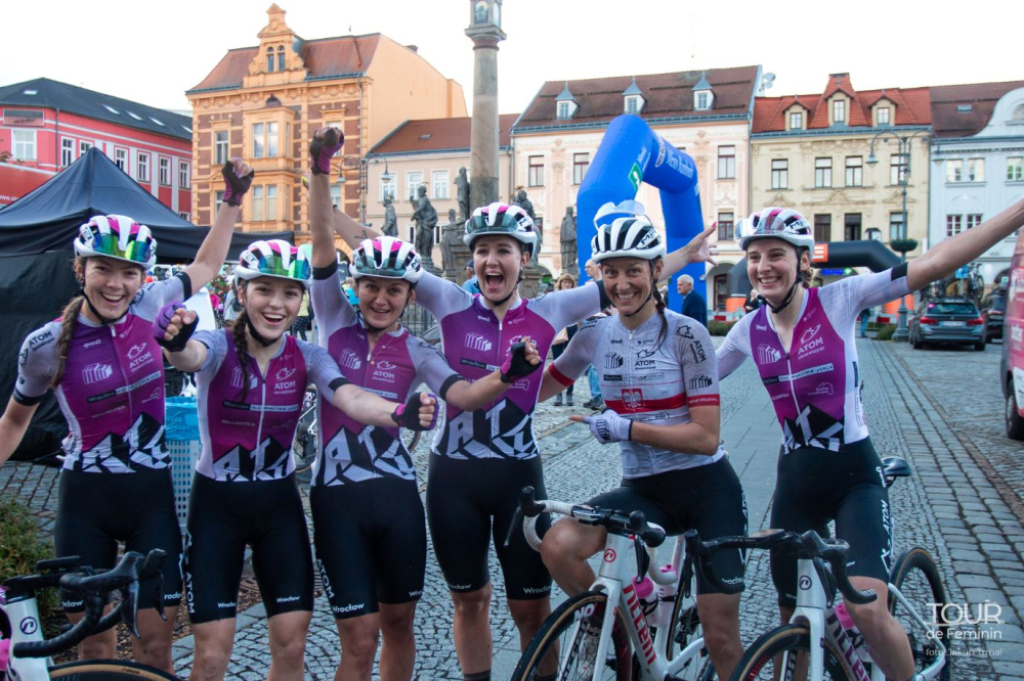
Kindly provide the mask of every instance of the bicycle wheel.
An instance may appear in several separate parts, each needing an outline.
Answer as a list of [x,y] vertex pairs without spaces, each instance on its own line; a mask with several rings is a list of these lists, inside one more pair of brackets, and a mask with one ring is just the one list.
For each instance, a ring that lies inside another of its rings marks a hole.
[[540,664],[550,655],[558,657],[559,666],[557,678],[561,681],[584,680],[631,681],[633,668],[631,647],[626,631],[626,622],[620,610],[616,609],[616,629],[611,647],[615,649],[607,659],[597,664],[595,659],[598,637],[586,630],[584,626],[601,616],[607,603],[607,594],[591,591],[572,597],[561,604],[546,620],[525,650],[512,676],[513,681],[528,681],[542,675]]
[[79,679],[83,681],[125,681],[143,679],[151,681],[180,681],[177,677],[152,667],[129,661],[115,660],[95,660],[91,661],[77,661],[49,668],[50,679],[60,679],[64,681],[75,681]]
[[[935,562],[927,551],[918,546],[904,552],[895,562],[890,575],[890,583],[894,585],[917,613],[928,623],[935,617],[939,618],[937,638],[947,645],[949,625],[945,618],[943,606],[947,603],[945,590]],[[888,602],[890,611],[907,632],[917,672],[921,671],[934,662],[940,650],[935,640],[931,637],[929,629],[923,626],[911,615],[906,606],[890,593]],[[948,681],[951,677],[952,659],[947,650],[945,665],[938,677],[941,681]]]
[[[760,679],[773,679],[779,681],[792,681],[798,678],[807,678],[806,667],[810,652],[810,630],[805,624],[783,625],[762,635],[747,649],[733,672],[731,681],[744,681]],[[830,640],[826,639],[822,641],[824,649],[824,679],[847,680],[851,678],[851,674],[842,660],[841,656]]]
[[[671,660],[679,652],[694,642],[702,639],[702,630],[695,597],[696,589],[694,584],[689,598],[684,597],[682,588],[677,592],[671,620],[673,629],[667,640],[664,652],[667,659]],[[674,676],[687,681],[709,681],[715,673],[707,648],[702,646],[696,655],[692,656]]]

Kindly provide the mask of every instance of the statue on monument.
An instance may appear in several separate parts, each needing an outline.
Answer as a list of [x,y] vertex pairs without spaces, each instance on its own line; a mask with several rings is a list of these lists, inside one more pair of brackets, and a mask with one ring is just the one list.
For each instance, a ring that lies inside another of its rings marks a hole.
[[384,223],[382,231],[385,236],[398,237],[397,219],[396,212],[393,203],[389,194],[385,194],[383,202],[385,209]]
[[573,206],[569,205],[566,209],[566,213],[561,223],[560,234],[562,273],[578,274],[578,268],[577,259],[578,255],[577,248],[577,235],[576,224],[573,211]]
[[468,220],[470,216],[470,184],[467,174],[467,169],[464,167],[460,167],[458,174],[454,182],[457,187],[457,197],[460,219],[464,222]]
[[530,217],[534,222],[535,228],[537,232],[537,245],[532,258],[532,262],[535,266],[538,260],[539,254],[543,246],[543,231],[541,226],[537,221],[532,202],[528,199],[526,190],[520,189],[513,200],[511,205],[516,205],[523,209]]
[[453,208],[448,210],[448,223],[443,226],[442,231],[441,243],[442,257],[442,267],[446,274],[450,272],[454,274],[458,272],[459,266],[457,260],[459,256],[456,252],[458,245],[462,244],[462,235],[464,232],[463,224],[457,219],[456,210]]
[[431,257],[434,241],[434,230],[438,222],[438,214],[426,194],[427,190],[425,185],[420,185],[417,190],[417,198],[411,202],[414,210],[412,219],[416,224],[415,247],[425,264],[433,265]]

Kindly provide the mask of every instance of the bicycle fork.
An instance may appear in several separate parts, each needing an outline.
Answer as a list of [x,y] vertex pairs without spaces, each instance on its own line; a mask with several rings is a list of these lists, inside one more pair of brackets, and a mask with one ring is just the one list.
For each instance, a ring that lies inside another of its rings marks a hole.
[[34,596],[15,596],[5,601],[2,588],[0,590],[0,610],[6,615],[11,628],[11,647],[7,664],[7,673],[9,677],[30,681],[49,678],[47,658],[14,658],[13,647],[18,643],[44,640],[37,602]]

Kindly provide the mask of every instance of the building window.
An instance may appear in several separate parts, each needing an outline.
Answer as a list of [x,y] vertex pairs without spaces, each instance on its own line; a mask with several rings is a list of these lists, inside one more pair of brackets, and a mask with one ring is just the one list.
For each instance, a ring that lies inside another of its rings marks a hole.
[[392,200],[396,197],[397,193],[396,182],[396,176],[389,174],[382,174],[381,179],[381,193],[382,201],[386,197]]
[[61,143],[61,163],[62,167],[70,166],[74,160],[74,142],[72,139],[62,138]]
[[837,99],[832,102],[833,124],[846,123],[846,101],[843,99]]
[[137,159],[137,181],[142,182],[148,182],[150,178],[150,158],[149,154],[139,153]]
[[845,229],[844,234],[844,239],[847,241],[861,240],[862,214],[846,214],[844,220],[844,225]]
[[825,243],[831,241],[831,214],[814,214],[814,221],[815,243]]
[[624,112],[627,114],[638,115],[642,108],[642,104],[640,96],[636,95],[631,95],[624,98]]
[[[340,207],[341,205],[341,184],[332,183],[330,186],[330,193],[333,206]],[[393,198],[393,193],[391,195]]]
[[947,237],[951,237],[959,234],[962,230],[962,216],[958,214],[947,214],[946,219],[946,229]]
[[882,233],[880,229],[876,228],[869,228],[867,231],[867,239],[872,240],[878,241],[882,241]]
[[179,217],[186,221],[190,221],[190,213],[186,212],[179,212]]
[[904,215],[901,211],[890,212],[889,232],[890,240],[905,238],[904,228]]
[[981,224],[983,216],[982,214],[966,214],[966,228],[969,229],[976,227]]
[[543,156],[528,156],[528,186],[533,187],[544,186],[544,173]]
[[182,189],[190,189],[190,164],[181,160],[179,163],[179,181],[178,186]]
[[417,191],[419,186],[423,185],[423,172],[407,172],[406,176],[407,188],[407,198],[411,200],[417,198]]
[[906,181],[907,175],[908,155],[895,154],[890,157],[890,174],[889,185],[900,185]]
[[115,148],[115,163],[119,169],[126,172],[128,152],[124,149],[120,148]]
[[270,185],[266,187],[266,196],[265,219],[268,220],[277,220],[278,216],[277,204],[278,190],[277,185]]
[[36,160],[36,131],[32,130],[12,129],[12,143],[14,158],[18,160]]
[[274,122],[266,123],[267,134],[266,149],[267,157],[278,157],[278,123]]
[[558,102],[557,111],[557,119],[562,120],[567,120],[571,118],[572,112],[570,102],[566,101],[561,101],[563,102]]
[[215,164],[219,166],[227,162],[229,157],[229,135],[228,131],[215,131],[214,137]]
[[771,188],[774,190],[788,188],[788,159],[773,159],[771,162]]
[[86,154],[88,150],[92,148],[93,144],[88,141],[79,141],[79,157],[80,157]]
[[220,211],[224,201],[224,191],[220,190],[215,191],[214,200],[214,218],[219,211]]
[[963,181],[963,161],[960,159],[951,159],[946,161],[947,179],[947,183],[958,183]]
[[718,156],[717,179],[735,179],[736,175],[736,170],[735,147],[731,146],[722,146],[718,147]]
[[171,182],[170,171],[170,162],[169,158],[159,157],[159,184],[166,186],[170,186]]
[[432,178],[433,196],[436,199],[450,199],[450,182],[448,169],[441,171],[432,171],[431,178]]
[[710,93],[705,91],[697,92],[696,99],[696,110],[705,111],[710,108]]
[[984,159],[980,158],[975,158],[967,160],[967,182],[984,182]]
[[285,50],[284,46],[279,46],[277,49],[277,70],[282,72],[285,68]]
[[876,115],[877,125],[890,125],[890,107],[879,107],[876,111]]
[[1024,180],[1024,157],[1009,157],[1007,160],[1007,164],[1006,181],[1020,181]]
[[251,221],[264,221],[264,186],[251,186]]
[[573,185],[579,185],[582,183],[590,164],[590,153],[577,153],[573,155]]
[[730,211],[728,212],[720,212],[718,215],[718,240],[732,240],[735,238],[734,231],[734,213]]
[[258,123],[253,125],[253,157],[257,159],[263,158],[265,154],[264,137],[264,123]]
[[815,158],[815,188],[827,188],[832,186],[832,158]]
[[275,65],[274,52],[272,47],[268,47],[266,53],[266,60],[267,72],[273,72]]
[[862,156],[850,156],[846,158],[846,168],[845,185],[848,187],[859,187],[863,186],[862,177]]
[[790,130],[798,130],[803,129],[803,111],[797,111],[795,112],[791,112],[789,120],[790,122]]

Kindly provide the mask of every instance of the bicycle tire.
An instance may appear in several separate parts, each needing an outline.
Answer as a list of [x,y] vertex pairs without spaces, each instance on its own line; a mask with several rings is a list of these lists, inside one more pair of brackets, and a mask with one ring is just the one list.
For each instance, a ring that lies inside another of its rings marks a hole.
[[[948,645],[949,624],[945,617],[943,605],[947,603],[946,593],[935,562],[927,551],[920,547],[914,547],[903,552],[894,564],[890,574],[890,581],[911,604],[921,617],[927,621],[932,614],[940,618],[938,638]],[[938,651],[938,647],[927,635],[927,630],[911,617],[905,606],[890,593],[888,600],[889,610],[908,634],[917,673],[931,664]],[[938,677],[939,681],[947,681],[951,678],[952,658],[947,647],[945,664]],[[938,608],[931,604],[941,604]]]
[[[776,658],[784,653],[793,652],[806,655],[810,654],[810,628],[803,624],[790,624],[778,627],[763,634],[744,652],[731,677],[731,681],[748,681],[760,679],[776,679],[780,681],[790,681],[796,678],[796,670],[792,668],[799,664],[799,660],[789,657],[786,662],[788,669],[783,669],[779,675],[775,675]],[[824,657],[824,679],[830,679],[834,681],[846,681],[852,678],[840,654],[828,638],[822,640]]]
[[[679,589],[676,595],[671,620],[673,629],[667,638],[664,654],[667,660],[671,660],[677,652],[702,637],[702,630],[695,598],[696,591],[695,582],[690,597],[686,598],[683,594],[683,589]],[[698,653],[697,657],[687,663],[674,676],[685,681],[709,681],[716,674],[707,649],[705,645]]]
[[[542,660],[551,652],[559,654],[559,666],[567,658],[571,664],[593,661],[576,659],[575,651],[582,639],[591,635],[581,632],[581,626],[573,626],[600,610],[599,606],[607,606],[607,595],[601,592],[588,591],[566,600],[546,619],[525,650],[512,676],[513,681],[529,681],[535,678]],[[559,669],[557,678],[561,681],[570,681],[574,679],[632,681],[634,662],[628,638],[624,650],[618,651],[613,665],[609,660],[600,665],[601,674],[581,672],[577,677],[573,668]],[[622,612],[616,608],[615,614],[622,632],[626,632],[626,623]]]
[[150,681],[181,681],[178,677],[152,667],[134,662],[123,660],[92,660],[90,661],[77,661],[55,666],[49,669],[50,678],[65,681],[75,681],[79,679],[86,681],[126,681],[142,679]]

